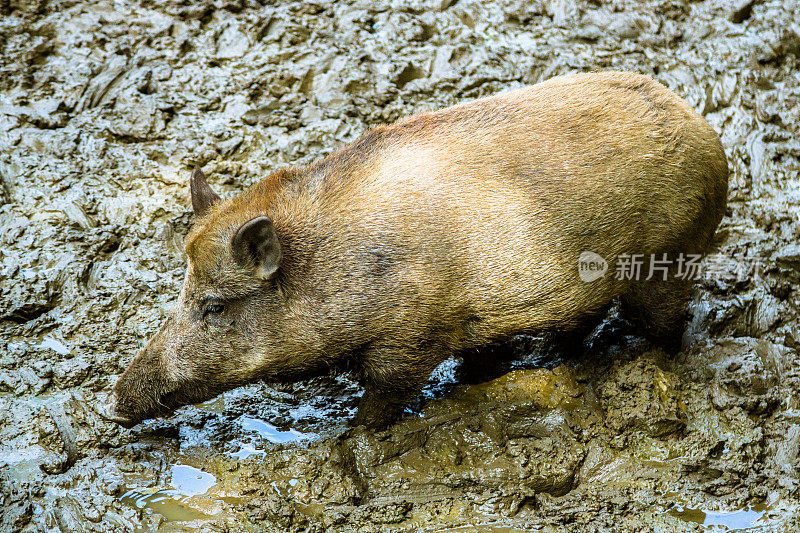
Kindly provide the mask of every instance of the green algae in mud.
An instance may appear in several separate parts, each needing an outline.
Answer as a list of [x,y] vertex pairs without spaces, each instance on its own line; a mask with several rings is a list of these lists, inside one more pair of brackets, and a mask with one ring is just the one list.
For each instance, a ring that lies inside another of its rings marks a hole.
[[467,388],[461,397],[461,401],[471,403],[481,403],[487,400],[497,404],[532,403],[543,409],[554,409],[560,407],[570,408],[576,406],[580,403],[577,399],[582,394],[582,388],[575,380],[573,373],[564,365],[560,365],[551,370],[540,369],[514,370],[494,380]]

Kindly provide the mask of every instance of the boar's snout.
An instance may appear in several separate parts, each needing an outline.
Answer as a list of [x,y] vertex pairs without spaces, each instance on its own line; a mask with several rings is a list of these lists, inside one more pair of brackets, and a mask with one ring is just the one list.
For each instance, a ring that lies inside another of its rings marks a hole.
[[120,415],[117,409],[118,400],[116,394],[112,392],[106,403],[101,405],[98,409],[98,412],[103,418],[116,423],[124,427],[129,429],[135,425],[137,421],[128,417]]
[[162,360],[157,351],[153,350],[148,346],[140,353],[126,370],[114,386],[107,403],[98,410],[104,418],[116,422],[125,427],[131,427],[145,419],[165,415],[174,410],[169,399],[175,387],[170,385]]

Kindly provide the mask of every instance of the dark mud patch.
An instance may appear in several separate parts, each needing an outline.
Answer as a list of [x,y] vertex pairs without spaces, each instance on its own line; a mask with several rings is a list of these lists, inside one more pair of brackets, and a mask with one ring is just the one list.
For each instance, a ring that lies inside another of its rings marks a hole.
[[[469,1],[401,4],[231,1],[87,2],[47,0],[0,5],[0,458],[0,531],[324,531],[696,530],[703,527],[800,529],[797,460],[800,447],[799,260],[800,218],[800,6],[784,1]],[[462,375],[455,361],[444,365],[402,422],[384,433],[346,429],[361,391],[343,376],[288,386],[254,385],[127,431],[103,421],[93,408],[156,327],[178,293],[184,266],[180,244],[192,224],[185,185],[191,168],[202,165],[215,187],[229,195],[286,163],[309,162],[353,139],[369,126],[567,73],[609,68],[631,70],[652,75],[682,95],[720,131],[732,168],[729,210],[721,228],[717,275],[699,283],[682,352],[671,358],[635,338],[614,313],[587,342],[584,356],[568,359],[544,343],[519,338],[512,348],[521,359],[479,379]]]

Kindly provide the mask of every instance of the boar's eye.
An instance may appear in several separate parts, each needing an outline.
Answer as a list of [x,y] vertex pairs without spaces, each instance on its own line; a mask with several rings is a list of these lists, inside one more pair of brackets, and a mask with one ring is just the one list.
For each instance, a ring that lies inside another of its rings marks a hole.
[[209,315],[213,315],[222,313],[225,308],[223,304],[219,302],[210,302],[205,305],[203,312],[203,318],[205,318]]

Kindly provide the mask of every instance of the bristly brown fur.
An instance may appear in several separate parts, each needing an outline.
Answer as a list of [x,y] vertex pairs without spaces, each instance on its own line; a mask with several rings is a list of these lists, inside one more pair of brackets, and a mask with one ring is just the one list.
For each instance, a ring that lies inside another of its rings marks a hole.
[[[691,282],[674,278],[664,282],[617,279],[612,272],[593,283],[580,281],[576,262],[582,251],[594,251],[613,265],[620,254],[658,255],[701,254],[707,252],[726,206],[728,167],[719,138],[707,122],[671,91],[643,75],[615,72],[562,76],[543,83],[407,119],[369,131],[344,148],[308,166],[280,170],[236,196],[213,206],[195,225],[185,243],[190,266],[176,311],[116,385],[117,411],[133,419],[145,417],[162,396],[176,404],[200,400],[255,379],[297,380],[343,366],[353,368],[367,387],[355,422],[380,425],[392,420],[444,358],[525,332],[581,330],[616,297],[649,338],[668,346],[678,343]],[[264,216],[264,235],[273,241],[241,245],[239,256],[251,249],[270,250],[275,263],[259,269],[234,257],[230,242],[243,223]]]

